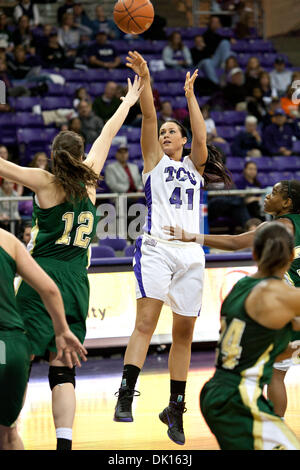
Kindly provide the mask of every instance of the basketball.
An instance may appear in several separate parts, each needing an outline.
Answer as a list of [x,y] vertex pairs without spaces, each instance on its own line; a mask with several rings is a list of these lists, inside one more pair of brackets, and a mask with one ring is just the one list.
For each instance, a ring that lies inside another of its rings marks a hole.
[[119,0],[115,5],[113,14],[114,20],[117,25],[119,29],[125,33],[134,34],[140,34],[146,31],[151,25],[153,21],[154,17],[154,9],[152,3],[148,0]]

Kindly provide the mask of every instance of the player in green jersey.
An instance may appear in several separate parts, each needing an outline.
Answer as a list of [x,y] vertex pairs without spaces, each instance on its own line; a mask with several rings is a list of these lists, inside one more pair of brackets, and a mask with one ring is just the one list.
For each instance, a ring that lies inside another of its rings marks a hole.
[[[264,208],[265,212],[272,215],[279,222],[285,225],[294,235],[295,257],[289,269],[285,274],[285,281],[296,287],[300,287],[300,181],[294,180],[284,180],[275,184],[271,193],[266,196],[264,203]],[[184,231],[178,227],[165,227],[166,231],[176,238],[185,241],[197,241],[201,244],[215,248],[226,250],[238,250],[252,247],[255,231],[248,232],[238,235],[207,235],[191,234]],[[275,363],[272,379],[268,387],[268,396],[274,404],[274,409],[279,416],[283,417],[287,407],[287,395],[284,380],[287,371],[292,364],[291,356],[296,353],[292,346],[282,356],[282,360]],[[293,342],[300,340],[300,333],[298,332],[293,334],[292,339]],[[259,227],[269,223],[264,221]]]
[[[86,159],[84,159],[84,143],[81,135],[68,131],[60,132],[54,139],[51,151],[52,173],[42,169],[21,167],[10,162],[0,159],[0,175],[29,188],[35,193],[31,240],[28,247],[35,260],[49,275],[59,287],[63,299],[67,321],[71,330],[83,343],[86,331],[85,322],[88,311],[89,299],[89,285],[87,273],[90,242],[96,231],[96,189],[99,176],[109,151],[113,137],[117,134],[130,109],[137,101],[143,88],[140,80],[136,76],[133,83],[128,79],[128,91],[114,115],[107,121],[100,135],[95,141]],[[55,424],[58,450],[70,450],[72,445],[72,429],[75,412],[75,367],[71,370],[67,367],[63,358],[57,361],[53,329],[48,315],[39,296],[23,279],[18,287],[17,298],[18,306],[23,317],[31,345],[31,352],[35,355],[43,355],[49,351],[49,382],[52,393],[52,410]]]
[[245,277],[238,281],[223,302],[221,310],[221,333],[217,348],[216,367],[215,375],[202,387],[200,398],[200,407],[207,424],[215,435],[222,450],[300,450],[300,442],[279,416],[274,412],[272,403],[263,396],[263,386],[271,381],[273,364],[277,356],[284,351],[291,339],[293,328],[300,330],[300,291],[283,282],[284,276],[294,257],[294,241],[291,232],[279,222],[271,222],[256,230],[253,246],[253,257],[259,268],[254,275]]
[[66,321],[62,299],[58,288],[53,281],[40,267],[28,253],[22,243],[15,238],[12,234],[0,229],[0,450],[22,450],[24,447],[21,439],[17,432],[16,421],[21,410],[30,369],[30,346],[22,317],[17,308],[14,286],[14,280],[16,272],[24,278],[29,285],[39,293],[50,316],[54,327],[57,350],[57,359],[61,358],[63,353],[67,364],[71,369],[74,363],[80,366],[76,352],[85,360],[87,352],[69,328]]

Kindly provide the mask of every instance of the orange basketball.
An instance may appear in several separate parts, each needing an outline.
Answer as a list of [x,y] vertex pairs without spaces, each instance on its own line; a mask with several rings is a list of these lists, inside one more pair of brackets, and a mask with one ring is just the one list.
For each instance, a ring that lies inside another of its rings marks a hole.
[[121,31],[125,33],[134,34],[140,34],[147,30],[151,25],[153,21],[154,17],[154,9],[152,3],[148,0],[119,0],[116,4],[114,8],[113,16],[115,22]]

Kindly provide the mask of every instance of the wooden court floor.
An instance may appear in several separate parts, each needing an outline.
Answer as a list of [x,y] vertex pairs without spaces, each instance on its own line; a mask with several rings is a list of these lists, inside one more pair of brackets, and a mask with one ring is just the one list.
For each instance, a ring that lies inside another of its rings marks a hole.
[[[158,413],[168,404],[169,390],[169,378],[167,370],[148,370],[142,373],[136,388],[141,392],[141,396],[134,401],[134,423],[117,423],[113,421],[113,414],[116,401],[114,394],[118,389],[120,382],[120,374],[97,374],[86,377],[78,377],[76,385],[77,405],[76,416],[73,431],[73,450],[174,450],[182,452],[186,450],[214,450],[219,449],[217,443],[203,419],[199,409],[199,391],[213,373],[213,367],[194,368],[190,371],[186,395],[186,405],[188,410],[184,417],[184,422],[186,441],[185,446],[179,446],[171,442],[167,436],[167,427],[158,420]],[[19,420],[19,431],[24,443],[25,449],[32,450],[54,450],[56,443],[54,426],[52,421],[51,406],[51,394],[46,376],[38,379],[34,378],[30,380],[26,401]],[[288,409],[286,415],[286,422],[300,439],[300,366],[294,366],[287,372],[286,381],[288,396]]]

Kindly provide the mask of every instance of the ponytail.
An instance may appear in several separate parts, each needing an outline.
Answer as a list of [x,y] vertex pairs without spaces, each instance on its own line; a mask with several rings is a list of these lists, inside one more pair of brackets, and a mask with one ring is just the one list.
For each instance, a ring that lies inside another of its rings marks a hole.
[[55,178],[54,183],[59,185],[64,189],[67,200],[84,199],[88,197],[86,186],[97,187],[99,178],[97,174],[90,168],[81,161],[84,154],[84,144],[81,136],[71,131],[63,131],[58,134],[53,141],[52,150],[53,163],[52,168],[53,174]]
[[284,225],[278,222],[270,222],[256,230],[254,241],[254,251],[257,257],[257,265],[260,270],[268,275],[273,275],[273,273],[287,264],[293,251],[294,245],[294,240],[292,235]]

